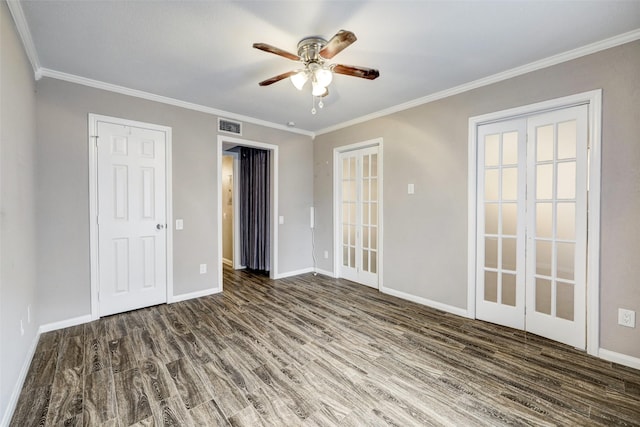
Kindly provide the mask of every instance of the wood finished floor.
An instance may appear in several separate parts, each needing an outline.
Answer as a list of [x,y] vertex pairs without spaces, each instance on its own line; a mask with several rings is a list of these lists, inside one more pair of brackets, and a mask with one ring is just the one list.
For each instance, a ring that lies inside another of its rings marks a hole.
[[11,426],[62,425],[107,426],[218,426],[281,426],[546,425],[640,425],[640,372],[585,355],[568,347],[529,334],[444,313],[386,295],[360,285],[310,274],[276,281],[244,272],[236,273],[225,268],[225,293],[106,317],[94,322],[42,335],[22,391]]

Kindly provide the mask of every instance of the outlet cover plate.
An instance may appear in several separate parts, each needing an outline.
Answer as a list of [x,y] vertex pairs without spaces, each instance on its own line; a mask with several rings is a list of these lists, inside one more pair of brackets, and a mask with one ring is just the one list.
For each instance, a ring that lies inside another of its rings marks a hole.
[[619,308],[618,313],[618,324],[626,327],[635,328],[635,311]]

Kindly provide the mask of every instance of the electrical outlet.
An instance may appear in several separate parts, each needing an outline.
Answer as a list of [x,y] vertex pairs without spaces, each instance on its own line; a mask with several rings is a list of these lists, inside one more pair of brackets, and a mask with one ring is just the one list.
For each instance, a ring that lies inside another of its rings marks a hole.
[[618,324],[626,327],[635,328],[635,311],[619,308],[618,313]]
[[200,274],[205,274],[207,271],[207,264],[200,264]]
[[176,230],[183,230],[184,225],[183,224],[183,220],[181,219],[177,219],[176,222]]
[[329,257],[329,253],[326,249],[324,252],[324,259],[328,259]]

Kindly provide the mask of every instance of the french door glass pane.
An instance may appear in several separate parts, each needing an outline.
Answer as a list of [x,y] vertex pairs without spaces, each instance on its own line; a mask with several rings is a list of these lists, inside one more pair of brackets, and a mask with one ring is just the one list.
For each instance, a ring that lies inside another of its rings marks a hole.
[[577,140],[576,125],[576,120],[572,120],[564,122],[558,124],[558,152],[557,159],[570,159],[576,157],[576,144]]
[[575,258],[575,243],[557,242],[557,277],[561,279],[574,280]]
[[369,251],[365,249],[363,250],[362,251],[362,267],[363,271],[369,271]]
[[557,217],[556,223],[557,229],[557,238],[565,240],[575,240],[575,202],[569,202],[567,203],[558,203],[556,207],[557,211],[556,217]]
[[517,203],[502,203],[502,235],[517,235]]
[[553,164],[543,164],[537,166],[536,175],[537,180],[536,185],[536,198],[539,199],[548,200],[553,198]]
[[554,157],[554,124],[543,126],[537,127],[536,150],[536,160],[539,162],[552,160]]
[[508,273],[503,273],[501,286],[502,290],[501,295],[501,303],[507,305],[512,306],[516,306],[516,275]]
[[498,267],[498,239],[493,237],[486,237],[485,240],[485,267],[497,269]]
[[564,162],[562,163],[558,163],[558,178],[557,199],[575,199],[576,181],[576,162]]
[[516,167],[502,168],[502,200],[517,200],[518,186],[518,172]]
[[377,234],[378,228],[376,227],[371,227],[371,248],[373,249],[377,249]]
[[[499,211],[500,205],[495,203],[487,203],[485,206],[485,234],[498,234]],[[503,212],[503,222],[504,220],[504,210]]]
[[571,283],[557,282],[556,287],[556,299],[557,301],[556,316],[565,319],[572,321],[574,320],[574,306],[575,294],[574,289],[575,285]]
[[371,195],[370,200],[373,201],[377,201],[378,191],[378,182],[377,178],[371,178]]
[[370,272],[375,274],[376,272],[377,274],[377,252],[375,251],[371,251],[371,263],[370,261],[371,267]]
[[494,271],[485,271],[484,276],[484,300],[491,302],[497,302],[497,273]]
[[370,176],[370,170],[369,172],[370,165],[369,167],[370,160],[370,156],[366,155],[364,156],[363,157],[363,177],[366,178]]
[[552,241],[546,241],[536,240],[536,254],[535,252],[536,265],[535,274],[545,276],[552,276]]
[[500,134],[494,134],[492,135],[487,135],[484,140],[485,148],[485,166],[497,166],[500,162]]
[[516,245],[517,241],[516,238],[502,238],[502,264],[501,266],[502,270],[516,271]]
[[512,132],[503,133],[502,163],[504,165],[517,165],[518,161],[518,134],[517,130]]
[[547,238],[552,238],[552,227],[553,223],[552,210],[552,203],[536,203],[536,231],[535,233],[536,237]]
[[499,200],[499,181],[500,177],[498,169],[489,169],[485,171],[485,200],[490,201],[495,201]]
[[365,227],[362,227],[362,247],[364,248],[368,248],[369,246],[369,227]]
[[536,278],[535,285],[536,286],[535,293],[535,311],[546,314],[551,314],[551,281],[546,279]]
[[371,157],[371,169],[370,176],[373,177],[377,177],[378,175],[377,156],[377,154],[372,154]]

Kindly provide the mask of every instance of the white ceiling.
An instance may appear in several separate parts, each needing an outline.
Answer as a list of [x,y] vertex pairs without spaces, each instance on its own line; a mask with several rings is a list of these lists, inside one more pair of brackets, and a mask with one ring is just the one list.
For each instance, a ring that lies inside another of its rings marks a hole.
[[[246,116],[281,126],[293,121],[297,130],[319,132],[454,88],[629,32],[632,39],[640,38],[640,1],[239,1],[53,1],[20,1],[35,50],[35,62],[45,76],[63,73],[166,97],[230,113],[230,117]],[[323,108],[315,116],[310,113],[312,101],[310,90],[297,91],[287,79],[267,87],[258,87],[258,81],[299,67],[296,62],[251,48],[254,42],[265,42],[296,54],[296,43],[305,36],[318,35],[328,39],[340,29],[352,30],[359,39],[330,62],[378,68],[381,74],[377,80],[370,81],[336,74]]]

